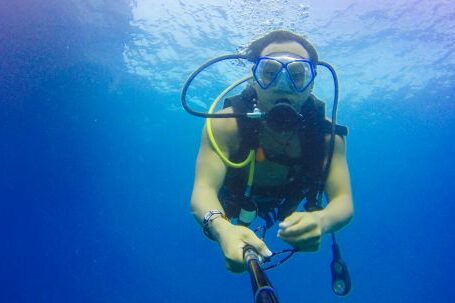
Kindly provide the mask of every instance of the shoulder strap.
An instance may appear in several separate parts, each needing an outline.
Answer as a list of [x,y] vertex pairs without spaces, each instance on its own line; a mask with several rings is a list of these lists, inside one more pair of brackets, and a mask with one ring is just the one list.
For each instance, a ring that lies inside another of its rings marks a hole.
[[[339,135],[344,137],[348,135],[348,128],[345,126],[344,126],[337,124],[335,127],[335,134]],[[326,134],[330,134],[331,132],[332,123],[330,120],[326,119],[325,118],[324,125],[324,131]]]
[[[240,139],[240,145],[239,152],[242,153],[249,152],[249,150],[258,148],[259,142],[258,136],[260,127],[260,121],[252,119],[244,118],[236,118],[237,122]],[[240,113],[251,112],[253,109],[253,104],[252,102],[253,98],[256,98],[256,93],[253,87],[249,86],[240,94],[230,98],[227,98],[224,103],[224,108],[231,106],[234,113]]]
[[[310,112],[314,111],[317,118],[323,121],[322,125],[322,131],[327,134],[331,132],[332,122],[325,117],[325,103],[313,95],[310,95],[309,99],[302,107],[302,115],[305,111]],[[344,136],[348,136],[348,127],[337,124],[335,132],[337,135]]]

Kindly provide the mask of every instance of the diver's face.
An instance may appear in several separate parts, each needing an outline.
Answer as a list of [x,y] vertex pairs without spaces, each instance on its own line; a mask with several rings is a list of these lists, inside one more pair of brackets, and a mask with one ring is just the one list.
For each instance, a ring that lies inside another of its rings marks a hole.
[[[267,111],[274,106],[274,103],[279,99],[285,98],[289,100],[295,109],[299,112],[303,103],[311,93],[313,84],[312,84],[302,92],[298,92],[294,90],[282,89],[277,85],[264,89],[256,82],[253,83],[258,97],[258,106],[263,110]],[[309,54],[301,45],[293,41],[291,42],[273,43],[264,48],[260,55],[261,56],[266,56],[275,57],[276,54],[285,53],[289,54],[289,56],[278,55],[276,58],[280,60],[280,62],[285,63],[294,59],[309,59]],[[279,81],[285,81],[286,74],[279,75],[284,79],[276,79]]]

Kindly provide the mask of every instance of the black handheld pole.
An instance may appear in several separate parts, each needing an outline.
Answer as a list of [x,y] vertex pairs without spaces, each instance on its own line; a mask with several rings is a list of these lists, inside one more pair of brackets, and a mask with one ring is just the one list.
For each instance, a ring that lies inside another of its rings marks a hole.
[[274,290],[268,278],[265,273],[260,266],[260,260],[258,255],[254,249],[250,246],[246,246],[244,249],[244,258],[248,271],[249,271],[255,303],[277,303],[279,302]]

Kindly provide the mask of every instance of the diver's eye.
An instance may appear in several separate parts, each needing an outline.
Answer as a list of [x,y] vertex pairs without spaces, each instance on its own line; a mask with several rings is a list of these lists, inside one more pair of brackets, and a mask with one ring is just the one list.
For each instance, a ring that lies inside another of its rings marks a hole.
[[255,75],[257,80],[261,85],[266,86],[270,85],[274,80],[279,72],[281,71],[283,67],[281,63],[275,60],[273,60],[266,58],[264,58],[259,61],[258,62],[255,69]]
[[270,71],[264,71],[263,73],[263,77],[270,79],[272,79],[276,74],[276,72]]
[[262,78],[265,83],[270,83],[276,76],[280,69],[276,66],[269,66],[271,65],[267,66],[260,72],[261,79]]
[[307,84],[308,79],[311,74],[311,68],[308,63],[304,62],[293,62],[289,64],[288,69],[290,75],[294,83],[299,89],[303,87]]
[[304,72],[295,72],[291,74],[294,76],[292,77],[299,78],[304,78],[306,73]]

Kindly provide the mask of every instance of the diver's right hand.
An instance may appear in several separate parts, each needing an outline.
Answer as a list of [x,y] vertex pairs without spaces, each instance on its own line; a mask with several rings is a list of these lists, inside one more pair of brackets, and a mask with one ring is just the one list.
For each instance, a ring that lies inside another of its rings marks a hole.
[[272,253],[263,241],[257,237],[255,233],[247,227],[235,225],[226,220],[214,220],[211,227],[212,233],[219,244],[221,248],[226,262],[226,266],[228,270],[234,273],[240,273],[246,270],[243,255],[245,246],[248,245],[252,246],[258,253],[264,257],[270,257]]

